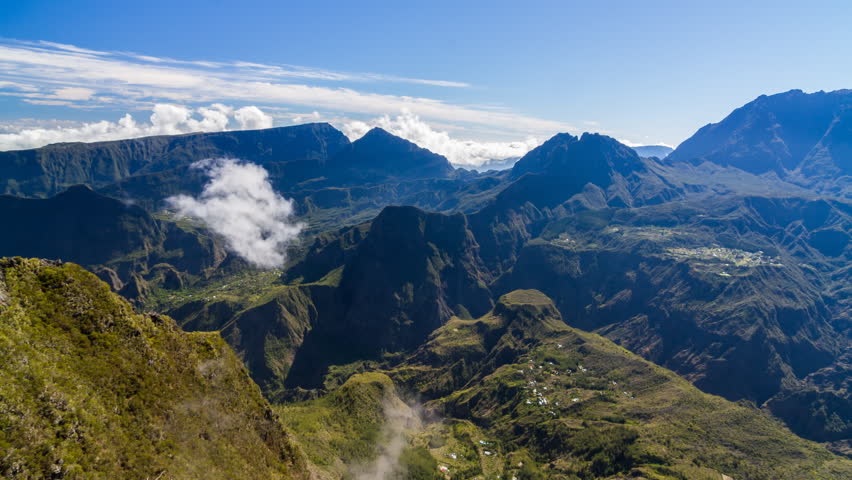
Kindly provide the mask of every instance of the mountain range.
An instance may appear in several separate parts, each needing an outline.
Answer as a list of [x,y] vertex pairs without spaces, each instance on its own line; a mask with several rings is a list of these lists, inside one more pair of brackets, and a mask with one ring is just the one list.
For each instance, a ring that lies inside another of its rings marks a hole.
[[[96,275],[56,261],[4,259],[0,287],[3,341],[21,346],[5,355],[29,369],[5,368],[7,395],[0,395],[0,446],[12,453],[0,462],[0,471],[11,478],[33,478],[56,469],[71,478],[91,470],[193,478],[193,462],[185,460],[201,439],[214,446],[194,464],[223,479],[240,470],[267,478],[353,478],[371,471],[371,462],[391,456],[401,478],[754,478],[849,478],[852,470],[852,404],[848,382],[852,368],[852,193],[849,169],[852,135],[847,125],[850,91],[808,94],[795,91],[759,98],[700,130],[672,152],[632,148],[601,134],[557,134],[503,170],[479,172],[453,168],[447,159],[378,128],[353,142],[328,124],[81,144],[64,144],[0,154],[0,210],[13,230],[0,238],[0,256],[39,257],[78,263]],[[208,179],[193,163],[212,157],[233,157],[263,166],[274,189],[294,201],[296,214],[307,226],[283,269],[262,271],[240,258],[212,228],[167,209],[171,194],[200,194]],[[122,424],[109,448],[84,435],[58,434],[56,417],[87,432]],[[221,374],[179,363],[194,356],[228,367]],[[123,358],[123,337],[148,345],[142,357]],[[157,397],[158,381],[181,385],[179,398]],[[220,411],[244,425],[234,437],[229,422],[213,421]],[[140,376],[130,388],[123,375],[97,376],[112,369]],[[212,346],[197,354],[184,343],[204,338]],[[75,359],[89,357],[91,370],[79,370]],[[103,413],[80,417],[93,401]],[[224,398],[217,385],[234,385]],[[157,367],[141,374],[145,360]],[[60,345],[49,352],[37,345]]]
[[631,147],[636,153],[642,157],[654,157],[662,159],[669,155],[675,149],[665,145],[646,145],[644,146],[635,146]]

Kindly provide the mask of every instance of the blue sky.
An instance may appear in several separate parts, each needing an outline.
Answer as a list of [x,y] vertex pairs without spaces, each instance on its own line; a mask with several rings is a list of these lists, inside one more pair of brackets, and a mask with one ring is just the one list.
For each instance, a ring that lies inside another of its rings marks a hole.
[[[7,146],[66,137],[33,134],[26,141],[12,135],[34,129],[68,128],[87,139],[83,124],[100,121],[114,122],[130,112],[136,125],[122,132],[167,133],[164,129],[209,129],[265,126],[317,120],[330,121],[354,136],[377,123],[413,138],[428,138],[448,149],[487,144],[484,155],[520,151],[558,131],[601,131],[632,144],[680,143],[702,125],[716,121],[756,96],[798,88],[808,91],[852,88],[852,65],[846,53],[852,45],[850,2],[667,2],[459,2],[430,1],[428,7],[405,6],[403,2],[200,2],[0,1],[0,130]],[[160,111],[160,131],[146,127],[157,103],[185,108]],[[225,120],[197,109],[220,103]],[[234,112],[254,105],[265,117],[244,109],[241,123]]]

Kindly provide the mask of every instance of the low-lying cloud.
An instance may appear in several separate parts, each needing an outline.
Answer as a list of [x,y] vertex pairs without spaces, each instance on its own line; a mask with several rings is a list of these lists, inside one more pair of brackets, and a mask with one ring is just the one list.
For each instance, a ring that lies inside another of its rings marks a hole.
[[191,217],[203,221],[210,229],[223,237],[229,249],[255,266],[262,268],[274,268],[283,266],[286,260],[286,247],[296,239],[303,228],[303,224],[295,221],[293,201],[285,198],[275,192],[268,178],[268,172],[261,166],[232,159],[208,159],[193,163],[193,168],[203,169],[210,179],[197,199],[187,195],[170,196],[167,201],[180,217]]
[[350,472],[356,480],[390,480],[405,478],[405,467],[401,462],[402,453],[408,445],[408,434],[422,429],[422,412],[419,405],[410,406],[394,396],[387,396],[383,402],[383,412],[384,420],[380,436],[379,455],[367,464],[353,467]]
[[[255,106],[248,106],[237,109],[219,103],[195,109],[180,105],[170,104],[155,104],[148,122],[138,123],[131,114],[126,114],[116,122],[105,121],[55,126],[51,128],[42,127],[24,128],[16,132],[0,134],[0,151],[35,148],[54,143],[67,142],[87,142],[116,140],[155,135],[170,135],[197,132],[212,132],[236,129],[240,130],[268,128],[272,126],[273,118]],[[83,95],[85,92],[69,92],[63,94]]]
[[417,115],[409,111],[404,111],[399,115],[393,118],[385,115],[368,122],[360,121],[351,121],[341,126],[343,131],[352,141],[366,134],[372,127],[379,127],[395,135],[406,139],[424,148],[444,156],[455,165],[465,167],[477,167],[498,160],[515,157],[520,157],[543,142],[539,138],[529,137],[523,140],[510,142],[486,142],[453,138],[448,132],[436,130]]

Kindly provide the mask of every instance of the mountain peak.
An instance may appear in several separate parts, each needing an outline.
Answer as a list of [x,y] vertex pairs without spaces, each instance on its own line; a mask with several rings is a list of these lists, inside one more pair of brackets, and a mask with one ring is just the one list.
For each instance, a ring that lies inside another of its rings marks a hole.
[[754,174],[774,173],[784,177],[801,168],[816,152],[821,156],[818,163],[826,168],[809,169],[807,177],[840,177],[848,171],[843,163],[845,152],[817,151],[826,137],[831,136],[831,144],[838,145],[848,143],[852,138],[848,131],[831,129],[852,105],[852,91],[846,90],[809,93],[796,89],[772,95],[762,95],[732,112],[721,121],[704,126],[667,157],[667,163],[690,163],[697,164],[708,162],[727,167],[733,167]]
[[611,137],[602,134],[585,132],[579,139],[569,134],[558,134],[520,159],[512,170],[512,177],[519,177],[525,173],[536,173],[572,177],[583,177],[585,183],[590,182],[602,186],[613,171],[626,175],[635,170],[645,170],[637,153]]
[[383,137],[387,138],[391,137],[403,140],[402,138],[392,134],[386,130],[380,127],[372,127],[362,138],[379,137]]
[[507,323],[520,330],[530,337],[535,337],[568,330],[558,309],[550,298],[538,290],[530,289],[526,290],[515,290],[500,297],[494,308],[494,313],[505,318]]
[[353,142],[353,145],[357,145],[363,148],[367,145],[374,146],[380,146],[387,149],[391,148],[412,151],[418,149],[425,150],[418,146],[414,143],[401,137],[395,135],[379,127],[374,127],[361,137]]
[[412,142],[392,134],[383,129],[376,127],[344,149],[329,161],[328,166],[333,170],[332,174],[346,181],[354,180],[363,181],[380,180],[390,178],[416,179],[421,178],[445,178],[451,175],[454,169],[446,158],[418,146]]
[[529,289],[531,290],[515,290],[500,297],[499,302],[505,305],[523,305],[546,306],[553,306],[553,301],[548,296],[537,290]]

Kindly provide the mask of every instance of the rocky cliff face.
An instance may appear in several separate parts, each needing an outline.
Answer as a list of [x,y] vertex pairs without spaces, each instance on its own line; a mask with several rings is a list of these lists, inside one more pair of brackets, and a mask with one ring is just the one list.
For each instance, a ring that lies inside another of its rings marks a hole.
[[342,325],[344,329],[376,347],[391,350],[411,347],[422,341],[430,332],[444,323],[451,315],[467,313],[478,315],[491,307],[490,293],[486,285],[487,275],[478,254],[478,246],[463,215],[448,216],[428,213],[412,207],[387,207],[371,224],[369,233],[345,265],[339,289],[345,312]]

